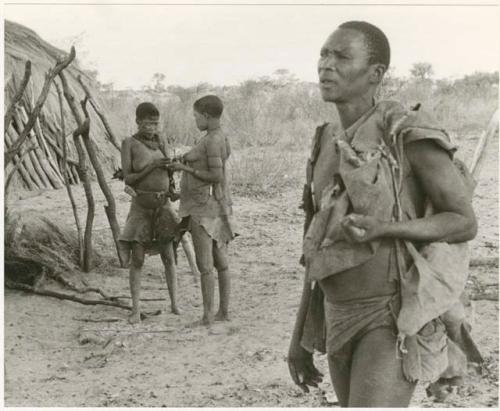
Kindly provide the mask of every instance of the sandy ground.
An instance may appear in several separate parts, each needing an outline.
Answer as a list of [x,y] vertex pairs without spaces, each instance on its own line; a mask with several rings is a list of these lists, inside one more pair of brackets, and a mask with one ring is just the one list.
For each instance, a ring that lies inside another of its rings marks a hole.
[[[147,301],[142,304],[145,310],[162,309],[162,313],[133,326],[126,322],[126,311],[111,307],[91,306],[9,290],[5,290],[5,406],[212,406],[311,407],[331,405],[332,388],[327,377],[321,387],[306,395],[294,386],[288,374],[285,358],[300,294],[303,272],[298,263],[301,246],[302,212],[297,207],[301,194],[297,188],[271,198],[258,199],[235,196],[235,210],[241,235],[231,244],[230,253],[233,281],[232,322],[217,323],[210,328],[189,326],[201,316],[201,291],[191,275],[184,254],[179,253],[179,300],[183,315],[175,316],[168,311],[168,298],[159,256],[147,258],[143,274],[143,297],[167,299],[163,301]],[[472,373],[466,383],[441,404],[425,397],[424,387],[418,387],[411,405],[426,407],[498,407],[498,301],[476,300],[474,335],[486,360],[480,375]],[[498,256],[497,147],[495,143],[485,166],[475,200],[480,226],[479,234],[472,244],[472,257]],[[22,210],[34,210],[74,226],[72,214],[64,189],[14,201],[14,205]],[[116,258],[114,263],[100,266],[87,275],[89,282],[113,295],[128,295],[128,272],[117,267]],[[95,184],[94,190],[99,202],[95,224],[96,246],[100,253],[111,256],[114,252],[103,208],[104,200]],[[498,290],[498,267],[481,266],[471,269],[470,289],[482,287],[495,294]],[[119,204],[118,217],[123,224],[128,208],[128,196],[123,192],[121,183],[113,182],[112,187]],[[325,357],[318,354],[317,361],[323,372],[328,372]],[[461,155],[467,159],[474,141],[470,140]],[[82,191],[76,191],[83,213],[85,202]],[[88,322],[88,319],[119,319],[114,322]]]

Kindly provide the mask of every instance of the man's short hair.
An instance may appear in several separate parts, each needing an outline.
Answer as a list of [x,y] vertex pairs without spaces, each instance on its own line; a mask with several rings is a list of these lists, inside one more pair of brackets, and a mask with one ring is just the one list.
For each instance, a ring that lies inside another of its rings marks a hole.
[[369,60],[369,64],[378,64],[376,63],[384,64],[388,69],[390,62],[390,47],[389,42],[385,34],[376,26],[364,21],[348,21],[340,25],[339,28],[356,30],[364,35],[370,55]]
[[193,106],[195,110],[201,114],[207,113],[212,117],[216,118],[220,118],[222,114],[223,110],[223,104],[220,98],[215,95],[208,95],[199,99],[195,102]]
[[149,102],[143,102],[138,105],[136,109],[136,118],[137,120],[141,120],[147,117],[150,117],[159,116],[159,112],[155,105]]

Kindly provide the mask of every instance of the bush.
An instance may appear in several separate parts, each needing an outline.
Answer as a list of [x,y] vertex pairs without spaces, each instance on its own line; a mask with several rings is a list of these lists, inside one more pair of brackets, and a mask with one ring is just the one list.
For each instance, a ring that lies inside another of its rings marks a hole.
[[[233,151],[233,173],[235,189],[248,193],[270,193],[295,184],[302,184],[305,161],[316,126],[328,121],[335,121],[337,116],[334,106],[323,102],[316,83],[299,82],[287,73],[277,73],[274,77],[267,77],[246,81],[237,86],[225,87],[214,87],[204,83],[190,88],[171,86],[163,94],[150,91],[136,92],[130,91],[105,93],[104,98],[113,114],[113,122],[122,137],[135,133],[135,107],[139,102],[147,100],[157,104],[161,114],[164,136],[177,145],[193,145],[200,135],[195,125],[192,113],[192,103],[201,96],[210,93],[220,95],[225,105],[223,120]],[[421,103],[423,109],[432,113],[445,129],[462,139],[468,134],[476,134],[485,127],[498,104],[498,73],[477,73],[454,80],[434,80],[427,76],[415,76],[409,79],[396,77],[389,71],[378,93],[378,98],[399,100],[402,104],[408,107]]]

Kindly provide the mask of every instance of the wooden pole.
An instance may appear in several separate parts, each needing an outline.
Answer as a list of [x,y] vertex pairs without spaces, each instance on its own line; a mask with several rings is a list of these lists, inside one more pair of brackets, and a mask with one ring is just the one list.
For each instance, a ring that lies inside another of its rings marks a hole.
[[[19,164],[19,172],[22,177],[24,182],[29,190],[33,190],[41,188],[34,179],[28,169],[27,170],[26,162],[29,157],[25,157],[21,160],[18,153],[14,157],[13,162],[15,165]],[[9,128],[5,130],[5,138],[4,136],[5,145],[8,149],[10,147],[13,140],[10,136],[10,132]]]
[[[89,133],[82,134],[83,140],[88,154],[95,171],[99,185],[107,201],[108,205],[104,207],[110,226],[115,244],[116,250],[120,264],[123,269],[125,265],[120,252],[119,239],[120,229],[116,217],[116,206],[114,197],[107,183],[101,166],[99,162],[91,139]],[[86,105],[88,98],[86,97],[81,103],[82,109],[87,120],[90,121]]]
[[60,109],[61,135],[62,147],[63,145],[62,152],[63,175],[66,188],[73,212],[78,237],[79,251],[79,265],[82,269],[84,265],[84,243],[81,225],[76,205],[69,180],[69,169],[66,173],[67,161],[67,149],[65,127],[63,103],[63,97],[61,89],[54,79],[54,83],[57,91],[59,101]]
[[[63,181],[62,177],[57,169],[55,171],[47,156],[42,149],[40,142],[39,143],[40,138],[37,139],[36,126],[36,119],[35,124],[32,129],[29,133],[32,138],[35,145],[35,150],[36,156],[45,174],[49,180],[53,188],[60,189],[63,185]],[[27,124],[29,120],[28,115],[24,107],[20,107],[19,111],[21,114],[21,119]]]
[[[53,188],[38,160],[35,149],[28,154],[36,174],[42,183],[42,187],[48,189]],[[13,117],[18,130],[23,130],[23,124],[17,110],[15,110]],[[28,134],[29,137],[32,137],[31,131]],[[37,144],[35,140],[32,144]],[[12,147],[8,151],[13,151]],[[14,141],[12,145],[14,147]],[[18,146],[19,148],[22,146]]]
[[4,116],[4,130],[7,130],[12,120],[12,116],[13,116],[16,104],[20,101],[23,95],[31,75],[31,61],[27,60],[25,64],[25,71],[23,79],[19,88],[16,92],[11,101],[8,107]]
[[106,118],[103,113],[99,108],[95,100],[92,96],[89,89],[85,84],[82,79],[81,75],[79,75],[78,80],[82,87],[91,105],[96,113],[100,119],[108,135],[110,141],[117,150],[121,151],[121,148]]
[[78,126],[77,130],[73,131],[73,138],[79,159],[79,165],[78,169],[80,178],[83,184],[88,206],[86,223],[84,235],[84,262],[82,270],[86,272],[90,271],[92,263],[92,229],[95,210],[95,206],[91,184],[88,176],[85,152],[80,139],[82,134],[89,132],[89,122],[87,118],[84,122],[75,103],[75,100],[69,88],[67,81],[63,72],[60,72],[59,75],[61,82],[64,96],[73,115]]
[[45,81],[32,113],[29,117],[28,122],[25,127],[20,133],[19,139],[13,143],[13,147],[8,151],[4,153],[4,164],[8,163],[12,158],[12,152],[16,152],[18,148],[22,146],[29,134],[35,123],[36,118],[37,118],[46,99],[53,79],[65,68],[72,62],[75,57],[75,50],[73,46],[70,53],[67,58],[57,63],[55,67],[49,71],[46,75]]
[[18,154],[19,159],[10,171],[5,182],[4,187],[4,194],[5,200],[7,199],[9,186],[12,178],[15,173],[21,168],[23,159],[29,152],[35,148],[36,147],[32,146],[23,152]]

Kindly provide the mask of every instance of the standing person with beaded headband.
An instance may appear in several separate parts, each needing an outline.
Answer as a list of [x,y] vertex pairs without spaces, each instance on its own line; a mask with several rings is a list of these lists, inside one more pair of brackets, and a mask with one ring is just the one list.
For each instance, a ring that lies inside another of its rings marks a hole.
[[[180,224],[191,233],[198,267],[201,274],[201,284],[203,303],[203,316],[200,323],[209,326],[214,320],[229,321],[230,277],[227,252],[228,243],[235,237],[232,221],[232,204],[226,170],[226,163],[231,153],[228,139],[221,127],[220,119],[223,111],[223,104],[219,97],[209,94],[197,100],[192,108],[198,130],[207,132],[190,151],[183,155],[181,161],[170,164],[169,168],[176,171],[183,171],[180,188],[180,199],[179,216],[184,219]],[[218,311],[214,318],[214,276],[213,267],[217,269],[220,302]]]
[[352,21],[341,24],[327,39],[321,49],[318,65],[320,88],[323,100],[335,104],[340,121],[318,127],[307,169],[307,180],[303,197],[306,214],[303,247],[306,275],[303,292],[288,355],[289,369],[294,382],[306,391],[323,379],[313,363],[313,349],[327,352],[332,382],[341,407],[408,407],[417,382],[451,381],[465,374],[467,360],[479,362],[481,358],[470,337],[459,299],[464,289],[467,274],[466,243],[477,235],[477,223],[471,203],[472,191],[467,179],[461,176],[453,161],[454,147],[446,133],[424,112],[407,110],[395,101],[375,101],[375,94],[390,64],[390,43],[380,29],[366,22]]

